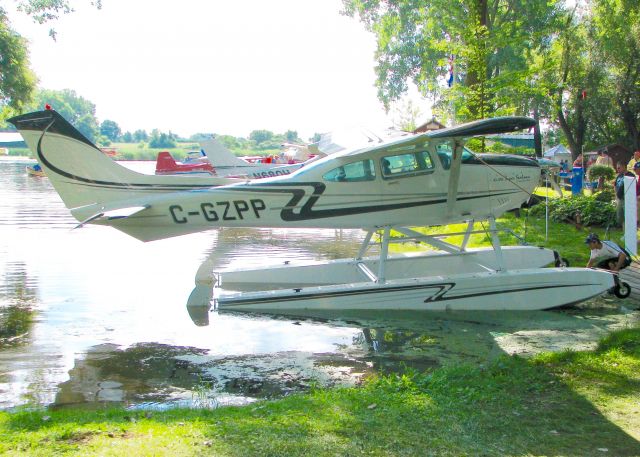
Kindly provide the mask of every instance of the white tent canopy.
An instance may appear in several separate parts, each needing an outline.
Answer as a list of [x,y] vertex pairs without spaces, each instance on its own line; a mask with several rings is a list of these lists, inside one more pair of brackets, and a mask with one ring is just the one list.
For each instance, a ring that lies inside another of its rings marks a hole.
[[559,144],[549,149],[543,153],[543,156],[552,158],[560,156],[559,158],[565,159],[564,155],[565,156],[571,156],[571,152],[565,147],[563,145]]

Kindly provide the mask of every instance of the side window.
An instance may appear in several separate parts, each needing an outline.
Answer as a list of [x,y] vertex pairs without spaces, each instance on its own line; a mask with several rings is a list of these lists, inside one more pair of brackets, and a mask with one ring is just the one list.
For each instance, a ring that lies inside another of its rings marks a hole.
[[336,168],[323,175],[323,180],[331,182],[353,182],[370,181],[375,179],[375,171],[372,160],[365,160],[344,165]]
[[427,151],[418,151],[386,156],[381,159],[381,168],[383,178],[395,178],[401,176],[410,176],[433,171],[434,165],[430,155]]

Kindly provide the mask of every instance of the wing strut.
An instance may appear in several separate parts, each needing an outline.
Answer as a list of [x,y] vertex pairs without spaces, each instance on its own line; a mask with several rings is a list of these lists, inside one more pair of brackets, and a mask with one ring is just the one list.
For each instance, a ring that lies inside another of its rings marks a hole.
[[451,218],[453,216],[455,209],[455,205],[457,197],[460,174],[463,149],[463,143],[459,139],[455,139],[449,175],[449,179],[447,197],[447,205],[446,214],[447,218]]

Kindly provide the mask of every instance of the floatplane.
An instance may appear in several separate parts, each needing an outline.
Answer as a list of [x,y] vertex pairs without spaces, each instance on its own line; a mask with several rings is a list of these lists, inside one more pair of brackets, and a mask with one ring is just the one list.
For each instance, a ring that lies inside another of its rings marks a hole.
[[[216,297],[213,301],[219,309],[261,311],[300,309],[497,310],[541,310],[580,302],[617,287],[617,276],[603,270],[564,267],[557,252],[531,246],[501,246],[495,219],[505,212],[519,207],[530,197],[540,178],[540,164],[528,158],[507,155],[473,154],[464,148],[465,141],[472,136],[505,133],[532,127],[535,121],[524,117],[503,117],[487,119],[426,133],[401,136],[335,152],[306,165],[288,175],[256,180],[234,180],[138,175],[106,158],[99,149],[52,109],[23,115],[8,120],[16,126],[79,225],[94,224],[110,226],[145,242],[222,227],[244,227],[362,229],[367,232],[357,257],[303,265],[284,264],[276,268],[220,272],[215,276]],[[437,235],[420,233],[415,227],[444,225],[467,222],[460,245],[447,242]],[[399,239],[428,243],[436,250],[418,254],[389,255],[389,244]],[[489,248],[471,249],[467,246],[474,229],[474,221],[488,221]],[[260,283],[264,290],[238,292],[242,284]],[[379,254],[366,257],[368,247],[376,243],[373,236],[378,237]]]

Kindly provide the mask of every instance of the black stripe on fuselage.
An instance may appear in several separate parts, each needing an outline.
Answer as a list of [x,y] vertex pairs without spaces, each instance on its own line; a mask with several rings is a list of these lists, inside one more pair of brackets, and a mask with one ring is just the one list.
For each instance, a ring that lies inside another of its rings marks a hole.
[[[264,183],[255,182],[244,185],[235,186],[223,189],[227,191],[244,191],[262,193],[293,193],[292,198],[281,211],[281,217],[283,221],[292,222],[354,215],[425,206],[446,203],[447,199],[443,197],[435,199],[422,200],[403,203],[383,204],[341,208],[323,209],[312,209],[326,190],[326,185],[320,182],[298,183],[288,183],[284,182]],[[505,190],[505,191],[466,196],[457,198],[458,201],[486,198],[517,193],[521,190]],[[312,193],[302,207],[296,212],[297,206],[307,194],[303,189],[292,189],[287,187],[312,187]]]
[[217,186],[214,184],[205,184],[201,185],[187,184],[174,184],[169,187],[165,184],[141,183],[122,183],[110,181],[96,180],[72,174],[65,171],[57,167],[46,158],[42,149],[42,142],[46,133],[46,129],[39,139],[37,145],[37,153],[38,157],[43,164],[53,172],[70,180],[78,184],[88,185],[94,187],[100,187],[112,189],[132,189],[159,190],[180,190],[203,189]]

